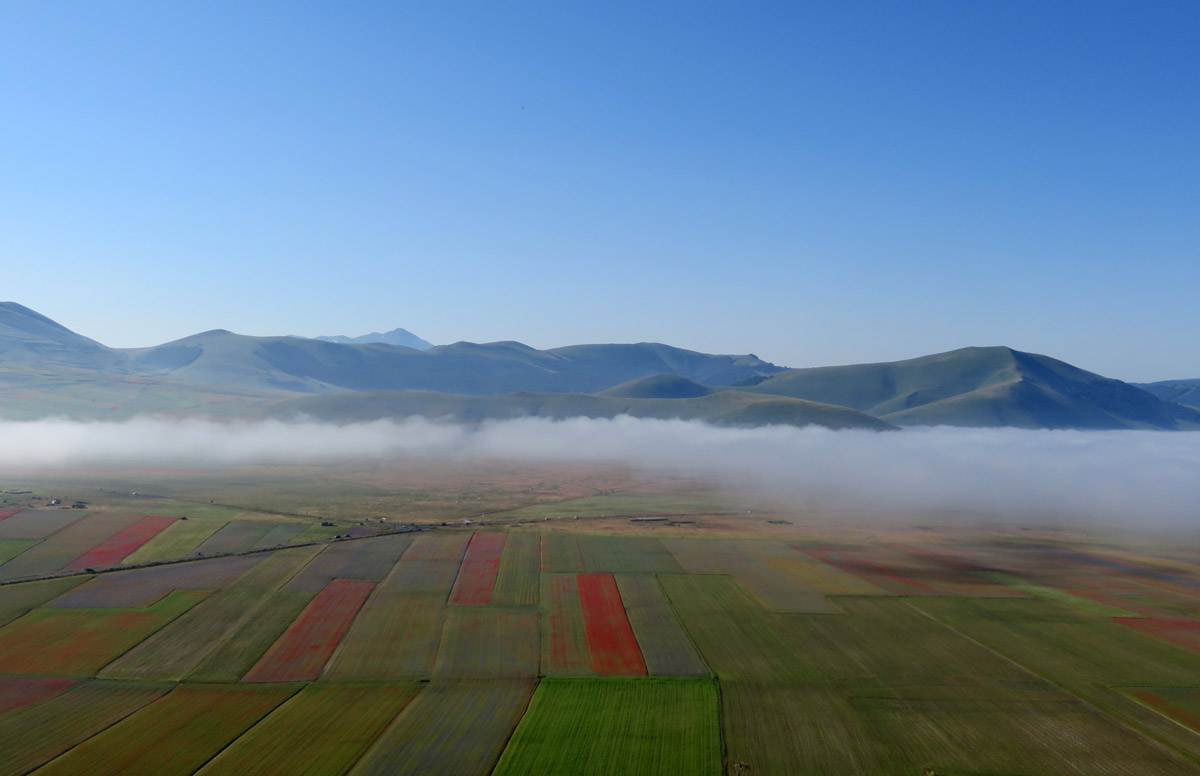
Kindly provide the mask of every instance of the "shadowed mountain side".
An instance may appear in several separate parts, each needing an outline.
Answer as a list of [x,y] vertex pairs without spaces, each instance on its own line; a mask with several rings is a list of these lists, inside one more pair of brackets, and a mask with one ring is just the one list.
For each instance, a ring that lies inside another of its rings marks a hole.
[[1200,412],[1164,401],[1122,381],[1105,378],[1045,356],[1016,351],[1006,347],[974,347],[898,362],[790,370],[772,376],[742,390],[841,404],[900,425],[1011,426],[1029,428],[1119,429],[1125,428],[1170,429],[1200,428]]
[[489,396],[520,391],[572,392],[591,393],[634,379],[669,371],[697,381],[721,385],[781,370],[753,356],[710,355],[652,343],[621,345],[584,345],[540,351],[516,342],[474,343],[463,342],[421,350],[382,344],[345,344],[293,337],[249,337],[218,329],[152,348],[125,351],[140,366],[181,381],[254,389],[277,389],[308,393],[328,393],[340,391],[417,390]]
[[270,417],[288,419],[305,415],[320,421],[344,423],[413,416],[471,422],[532,417],[563,419],[574,417],[607,418],[625,415],[641,418],[699,420],[718,425],[739,426],[790,425],[794,426],[817,425],[836,429],[853,428],[877,430],[894,429],[893,425],[848,408],[777,396],[760,396],[738,391],[724,391],[701,397],[674,399],[621,398],[582,394],[515,393],[501,396],[469,396],[422,392],[378,392],[313,396],[285,400],[272,405],[267,413]]
[[1200,379],[1176,380],[1162,381],[1151,383],[1138,383],[1132,384],[1152,394],[1161,400],[1186,405],[1195,409],[1200,409]]
[[14,302],[0,302],[0,362],[7,367],[18,365],[28,366],[42,373],[66,369],[98,370],[113,373],[129,373],[135,368],[126,356],[84,336],[75,333],[41,314]]

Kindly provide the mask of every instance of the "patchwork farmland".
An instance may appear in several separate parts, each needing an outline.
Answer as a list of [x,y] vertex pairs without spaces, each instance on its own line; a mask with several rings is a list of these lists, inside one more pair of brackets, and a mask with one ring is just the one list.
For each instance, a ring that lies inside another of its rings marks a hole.
[[[0,765],[0,774],[624,774],[1152,775],[1200,773],[1200,554],[1180,545],[1129,549],[1080,537],[979,529],[893,527],[885,532],[807,526],[793,515],[738,510],[687,483],[629,492],[456,520],[330,520],[263,511],[268,493],[243,510],[201,503],[190,517],[177,498],[142,511],[92,495],[88,510],[52,509],[35,502],[0,510]],[[681,519],[631,523],[634,506]]]

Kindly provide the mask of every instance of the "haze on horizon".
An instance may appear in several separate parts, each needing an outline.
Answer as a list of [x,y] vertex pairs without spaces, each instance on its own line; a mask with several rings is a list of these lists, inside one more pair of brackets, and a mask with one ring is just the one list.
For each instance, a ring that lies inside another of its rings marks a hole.
[[0,462],[13,482],[25,472],[92,466],[179,466],[327,462],[394,455],[443,460],[450,468],[487,460],[622,463],[653,473],[708,477],[733,489],[745,489],[756,497],[773,496],[811,517],[833,514],[850,523],[893,523],[916,520],[1005,521],[1040,527],[1065,525],[1130,533],[1166,531],[1194,536],[1196,503],[1200,503],[1200,450],[1195,441],[1200,432],[1120,431],[1076,431],[927,427],[888,432],[801,427],[719,428],[693,421],[642,419],[622,416],[612,419],[574,418],[560,421],[532,418],[467,425],[416,418],[335,425],[308,420],[247,422],[141,417],[122,422],[0,421],[0,432],[7,443],[0,451]]
[[0,9],[0,80],[9,118],[0,129],[6,184],[0,191],[0,251],[5,269],[5,295],[113,348],[150,346],[216,327],[247,334],[354,335],[403,327],[434,343],[515,339],[539,348],[594,342],[656,341],[709,353],[748,353],[791,367],[897,360],[973,345],[1009,345],[1131,382],[1200,377],[1195,290],[1200,280],[1200,81],[1200,7],[1193,3],[1061,2],[730,4],[457,3],[421,7],[378,2],[153,3],[9,3]]

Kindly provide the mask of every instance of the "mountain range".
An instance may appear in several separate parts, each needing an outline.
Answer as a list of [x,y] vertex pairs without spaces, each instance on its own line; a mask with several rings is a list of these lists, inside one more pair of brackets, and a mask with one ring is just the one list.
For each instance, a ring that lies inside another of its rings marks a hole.
[[123,418],[145,413],[231,417],[309,417],[338,422],[417,415],[471,421],[525,417],[634,417],[677,418],[740,426],[775,424],[881,429],[920,425],[1111,429],[1200,429],[1200,410],[1185,403],[1200,394],[1200,379],[1135,386],[1097,375],[1049,357],[1000,347],[971,347],[899,362],[788,370],[752,355],[712,355],[656,343],[578,345],[540,351],[517,342],[458,343],[420,348],[381,340],[415,336],[403,329],[353,338],[252,337],[217,329],[148,348],[111,349],[14,302],[0,303],[0,419],[26,419],[61,416],[84,419]]

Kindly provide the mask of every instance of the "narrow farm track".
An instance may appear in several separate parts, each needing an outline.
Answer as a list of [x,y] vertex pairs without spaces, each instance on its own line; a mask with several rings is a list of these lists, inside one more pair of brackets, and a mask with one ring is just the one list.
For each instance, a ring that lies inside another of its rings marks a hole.
[[396,526],[391,530],[371,535],[335,537],[261,547],[244,550],[230,551],[126,564],[97,567],[64,569],[52,573],[11,578],[0,580],[0,586],[75,576],[92,576],[136,569],[205,561],[222,558],[264,554],[291,548],[375,539],[400,534],[434,530],[440,526]]
[[[28,575],[0,580],[0,586],[68,577],[103,574],[135,569],[194,562],[219,558],[267,553],[294,547],[321,545],[350,541],[361,541],[399,534],[433,530],[444,527],[456,528],[462,526],[489,524],[479,519],[489,514],[502,514],[530,507],[577,501],[578,497],[554,502],[536,502],[502,510],[481,513],[476,512],[436,524],[396,524],[388,531],[367,535],[334,537],[256,547],[252,549],[216,552],[118,565],[73,567],[43,574]],[[740,512],[701,511],[703,512],[640,513],[601,515],[581,515],[574,519],[628,519],[636,517],[655,517],[684,518],[700,516],[733,516]],[[546,518],[514,518],[501,521],[508,524],[542,523]],[[320,521],[321,517],[275,512],[258,512],[304,518],[313,521]],[[631,487],[597,492],[600,496],[635,489]],[[237,505],[221,505],[233,507]]]

